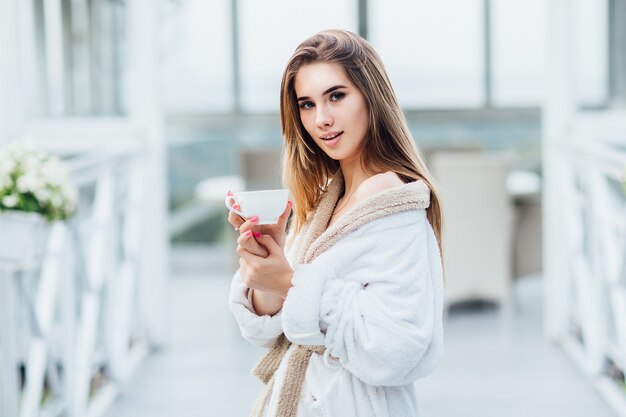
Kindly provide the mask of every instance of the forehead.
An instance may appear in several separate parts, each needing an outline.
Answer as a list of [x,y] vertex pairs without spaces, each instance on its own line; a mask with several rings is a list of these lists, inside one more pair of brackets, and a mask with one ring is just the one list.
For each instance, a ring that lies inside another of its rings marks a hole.
[[298,71],[296,75],[294,85],[297,96],[306,96],[319,95],[327,89],[336,85],[353,86],[345,70],[342,65],[331,63],[313,63],[302,66]]

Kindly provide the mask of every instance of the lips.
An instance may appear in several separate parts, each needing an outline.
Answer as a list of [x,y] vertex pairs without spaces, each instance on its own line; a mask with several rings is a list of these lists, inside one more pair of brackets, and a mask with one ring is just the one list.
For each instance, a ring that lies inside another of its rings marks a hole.
[[343,132],[334,132],[336,133],[329,134],[323,135],[325,136],[320,137],[324,142],[325,145],[329,147],[333,147],[339,142],[343,135]]
[[320,137],[320,139],[326,141],[330,141],[334,139],[343,133],[344,132],[331,132]]

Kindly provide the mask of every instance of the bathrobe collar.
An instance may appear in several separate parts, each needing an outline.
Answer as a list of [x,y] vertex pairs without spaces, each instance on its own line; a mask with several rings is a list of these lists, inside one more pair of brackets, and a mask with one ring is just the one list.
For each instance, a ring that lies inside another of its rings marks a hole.
[[302,238],[299,243],[296,258],[296,263],[309,263],[345,235],[376,219],[401,212],[426,208],[430,206],[430,191],[426,183],[421,179],[414,182],[404,184],[385,190],[367,198],[350,209],[332,225],[328,227],[332,215],[338,201],[344,191],[345,184],[341,169],[338,169],[326,191],[321,198],[317,208],[312,214],[301,232]]

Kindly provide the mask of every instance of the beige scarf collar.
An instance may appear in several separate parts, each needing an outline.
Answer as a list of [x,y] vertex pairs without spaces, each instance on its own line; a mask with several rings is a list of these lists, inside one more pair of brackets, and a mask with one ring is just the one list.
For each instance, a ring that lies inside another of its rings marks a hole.
[[[347,234],[376,219],[397,213],[428,207],[430,203],[430,190],[424,181],[420,180],[383,191],[354,206],[332,225],[327,227],[337,203],[345,188],[342,172],[338,170],[320,201],[316,210],[308,219],[301,231],[301,235],[294,250],[296,264],[310,263],[318,256]],[[325,346],[310,346],[298,345],[291,355],[287,368],[286,377],[280,394],[276,417],[295,417],[297,410],[297,406],[311,353],[324,353]],[[257,399],[249,417],[261,417],[272,390],[276,370],[291,344],[282,333],[274,345],[255,367],[253,372],[266,386]]]

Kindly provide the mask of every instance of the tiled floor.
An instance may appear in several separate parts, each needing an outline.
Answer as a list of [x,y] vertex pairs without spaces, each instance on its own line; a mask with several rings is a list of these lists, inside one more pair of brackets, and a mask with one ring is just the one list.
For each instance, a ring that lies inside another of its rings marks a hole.
[[[501,318],[496,309],[472,306],[453,311],[446,319],[445,333],[446,351],[444,359],[434,374],[418,382],[418,393],[425,416],[436,417],[550,417],[557,416],[580,417],[615,417],[611,411],[565,355],[542,338],[541,276],[532,276],[518,281],[515,288],[519,311],[509,319]],[[249,407],[261,385],[248,371],[264,351],[248,344],[240,336],[226,302],[230,276],[223,270],[199,274],[192,269],[178,271],[172,281],[168,305],[170,320],[167,346],[144,361],[126,388],[125,393],[110,409],[105,417],[218,417],[239,417],[248,415]]]

